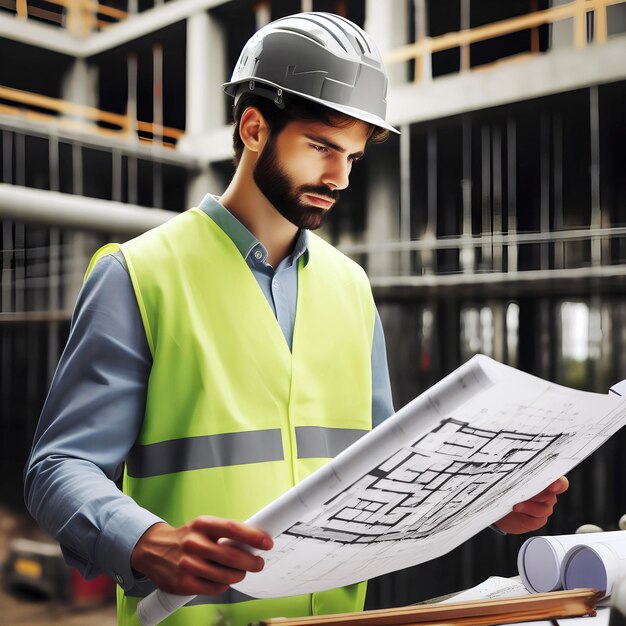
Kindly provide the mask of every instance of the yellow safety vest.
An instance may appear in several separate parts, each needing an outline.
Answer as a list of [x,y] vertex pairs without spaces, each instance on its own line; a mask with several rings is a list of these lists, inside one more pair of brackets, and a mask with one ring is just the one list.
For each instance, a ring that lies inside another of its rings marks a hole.
[[[123,245],[109,244],[95,254],[88,272],[99,258],[119,248],[125,257],[153,358],[143,424],[136,443],[126,459],[123,490],[137,502],[176,527],[202,514],[245,520],[322,465],[371,428],[371,350],[375,312],[369,283],[362,269],[314,234],[310,238],[308,264],[299,259],[297,308],[291,352],[265,296],[235,244],[208,215],[199,209],[192,209]],[[249,599],[233,590],[218,597],[204,596],[176,612],[162,624],[169,626],[224,624],[238,626],[274,616],[302,616],[362,610],[366,590],[364,583],[320,593],[270,600]],[[118,588],[118,624],[138,624],[135,611],[138,600]]]

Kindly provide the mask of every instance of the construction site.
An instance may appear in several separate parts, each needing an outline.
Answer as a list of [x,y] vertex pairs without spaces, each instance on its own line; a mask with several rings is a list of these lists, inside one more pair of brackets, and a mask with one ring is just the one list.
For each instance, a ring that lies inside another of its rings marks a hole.
[[[9,559],[16,540],[48,543],[56,569],[52,586],[27,568],[14,586],[5,565],[0,609],[11,624],[114,624],[113,584],[89,589],[60,563],[59,551],[28,516],[23,499],[23,473],[47,391],[69,334],[73,308],[92,254],[108,241],[123,242],[200,203],[206,193],[221,195],[233,175],[231,102],[220,86],[228,80],[242,47],[255,31],[273,20],[300,11],[325,11],[344,16],[364,29],[378,43],[390,78],[387,120],[402,133],[369,148],[320,235],[366,269],[384,328],[394,404],[397,410],[478,352],[560,385],[602,393],[626,377],[626,0],[289,0],[0,0],[0,364],[0,561]],[[473,586],[490,575],[512,576],[522,537],[502,536],[486,530],[442,558],[369,582],[366,608],[382,608],[412,603]],[[626,510],[626,475],[619,460],[626,443],[623,430],[568,475],[571,485],[548,524],[548,534],[571,534],[584,523],[615,531]]]

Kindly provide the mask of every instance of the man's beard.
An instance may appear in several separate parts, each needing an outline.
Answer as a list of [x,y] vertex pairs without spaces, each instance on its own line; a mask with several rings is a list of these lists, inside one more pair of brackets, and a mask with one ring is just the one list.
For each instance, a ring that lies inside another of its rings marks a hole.
[[258,159],[253,172],[254,181],[263,194],[282,216],[299,228],[313,230],[320,228],[323,224],[330,210],[303,203],[300,199],[304,193],[310,193],[337,201],[339,197],[339,192],[324,185],[303,185],[296,188],[291,178],[284,172],[279,163],[275,140],[271,136]]

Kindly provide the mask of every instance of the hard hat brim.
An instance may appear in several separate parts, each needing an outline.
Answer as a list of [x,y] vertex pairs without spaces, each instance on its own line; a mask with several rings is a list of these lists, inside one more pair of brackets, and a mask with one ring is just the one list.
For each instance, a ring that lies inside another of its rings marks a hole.
[[360,109],[311,96],[307,94],[289,89],[270,81],[251,76],[247,78],[241,78],[236,81],[227,82],[222,85],[223,90],[229,95],[234,97],[239,85],[247,83],[251,81],[268,86],[285,93],[289,93],[298,97],[314,102],[330,109],[389,131],[396,134],[400,134],[399,130],[389,124],[382,118],[374,114]]

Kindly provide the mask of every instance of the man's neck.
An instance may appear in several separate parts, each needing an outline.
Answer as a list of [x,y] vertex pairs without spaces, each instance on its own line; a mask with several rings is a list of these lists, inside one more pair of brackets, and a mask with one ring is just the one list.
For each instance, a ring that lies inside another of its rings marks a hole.
[[254,183],[251,176],[245,176],[242,172],[242,162],[225,192],[221,197],[221,203],[226,208],[261,242],[268,252],[267,262],[274,268],[293,251],[299,232],[298,228],[282,216],[271,204]]

